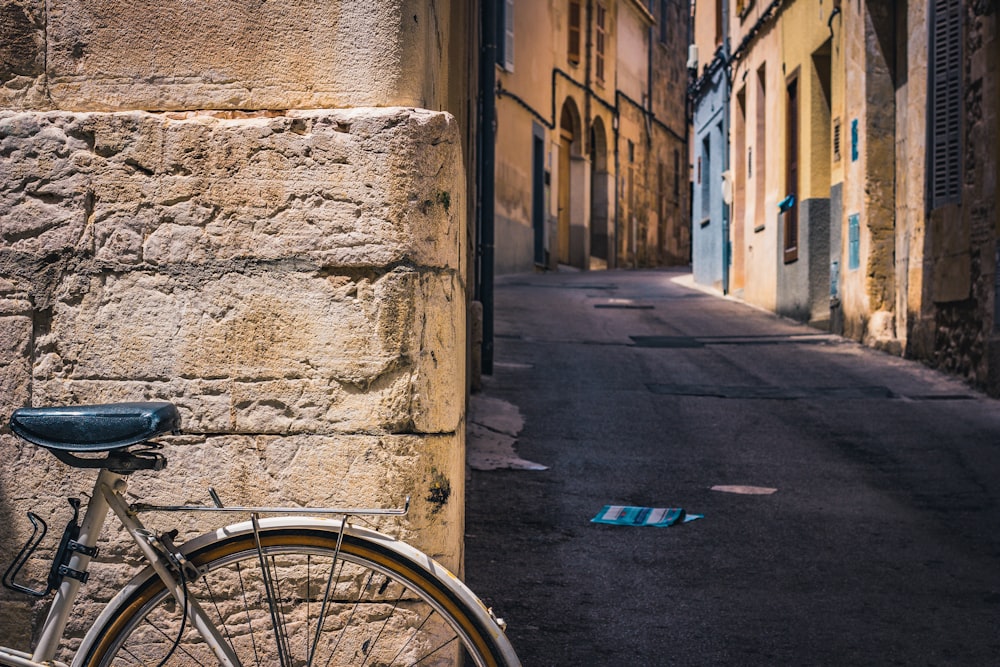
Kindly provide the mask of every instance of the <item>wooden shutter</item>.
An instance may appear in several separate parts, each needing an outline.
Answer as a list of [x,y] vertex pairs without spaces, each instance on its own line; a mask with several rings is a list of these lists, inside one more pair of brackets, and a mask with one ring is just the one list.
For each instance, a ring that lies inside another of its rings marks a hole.
[[568,50],[567,55],[570,63],[576,65],[580,63],[581,43],[581,5],[579,1],[571,0],[569,4],[568,31]]
[[929,190],[931,208],[960,201],[961,187],[961,122],[962,100],[961,78],[962,66],[962,4],[960,0],[933,0],[932,5],[930,84],[930,183]]
[[799,171],[798,167],[799,139],[799,101],[797,79],[793,79],[788,83],[787,94],[786,167],[786,186],[787,194],[791,196],[791,205],[783,212],[784,234],[784,261],[788,263],[798,259],[798,181]]
[[606,26],[606,9],[602,4],[598,3],[596,7],[595,54],[595,78],[598,83],[604,83],[605,79]]

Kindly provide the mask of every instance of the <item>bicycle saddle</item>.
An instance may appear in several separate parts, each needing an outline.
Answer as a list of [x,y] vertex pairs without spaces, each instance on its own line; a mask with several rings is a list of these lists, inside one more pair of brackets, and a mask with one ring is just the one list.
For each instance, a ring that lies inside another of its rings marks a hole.
[[129,402],[123,403],[83,406],[22,408],[15,411],[10,418],[10,428],[15,434],[28,441],[50,450],[65,452],[99,452],[113,450],[144,442],[161,434],[180,431],[180,416],[175,406],[168,402]]

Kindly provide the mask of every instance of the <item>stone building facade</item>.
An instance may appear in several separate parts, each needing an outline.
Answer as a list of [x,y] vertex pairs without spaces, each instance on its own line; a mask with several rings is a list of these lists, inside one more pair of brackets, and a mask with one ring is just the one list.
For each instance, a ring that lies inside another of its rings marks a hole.
[[[471,47],[454,35],[476,34],[474,10],[465,3],[428,0],[364,3],[318,1],[201,3],[41,0],[3,0],[0,14],[0,416],[19,406],[157,399],[175,401],[181,410],[186,435],[166,441],[167,471],[133,476],[132,487],[153,501],[204,501],[211,484],[228,503],[397,506],[412,495],[411,515],[379,525],[460,570],[463,532],[468,180]],[[19,441],[0,429],[0,521],[4,526],[0,560],[9,562],[31,530],[24,511],[31,509],[57,527],[69,515],[64,498],[89,490],[92,478]],[[128,571],[111,524],[81,612],[71,623],[77,633]],[[26,644],[40,609],[5,590],[0,593],[0,642]],[[182,532],[198,531],[200,524],[183,520]],[[41,561],[28,574],[41,576]]]
[[688,262],[686,132],[684,98],[684,55],[687,25],[686,4],[677,0],[545,0],[541,2],[507,0],[503,4],[503,35],[498,38],[496,192],[496,271],[507,273],[568,265],[576,268],[654,266]]
[[[994,394],[1000,394],[1000,359],[998,355],[996,171],[998,136],[996,68],[999,64],[996,3],[949,0],[894,2],[829,2],[738,0],[724,4],[730,55],[726,63],[732,83],[729,146],[734,182],[731,241],[734,291],[746,300],[894,353],[917,359],[961,375]],[[718,3],[697,3],[694,11],[711,11]]]

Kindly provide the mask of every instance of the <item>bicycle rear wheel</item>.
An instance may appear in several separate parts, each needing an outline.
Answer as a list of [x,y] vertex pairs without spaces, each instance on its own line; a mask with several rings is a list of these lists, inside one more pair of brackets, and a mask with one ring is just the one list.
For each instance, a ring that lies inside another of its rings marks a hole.
[[[317,666],[352,665],[457,665],[499,666],[519,664],[502,631],[472,592],[433,560],[407,546],[373,532],[348,527],[338,548],[339,522],[309,521],[301,525],[278,527],[261,526],[259,542],[247,525],[218,531],[231,536],[199,544],[186,556],[204,575],[187,583],[188,594],[195,597],[243,665]],[[181,609],[156,575],[149,572],[111,603],[84,642],[75,664],[97,667],[136,665],[217,665],[210,647],[188,622],[181,635]]]

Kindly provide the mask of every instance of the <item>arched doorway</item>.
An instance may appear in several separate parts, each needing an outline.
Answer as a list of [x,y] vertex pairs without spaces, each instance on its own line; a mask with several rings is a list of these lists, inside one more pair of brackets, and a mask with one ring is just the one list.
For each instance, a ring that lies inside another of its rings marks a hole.
[[607,134],[603,120],[599,117],[592,122],[590,137],[591,161],[590,250],[590,256],[602,261],[592,262],[592,264],[608,266],[609,254],[609,208],[611,200],[610,188],[611,182],[608,167],[608,143]]
[[582,258],[574,256],[580,253],[573,253],[573,227],[582,224],[581,206],[583,190],[578,173],[582,154],[581,145],[580,116],[576,105],[572,98],[567,98],[562,107],[559,130],[558,191],[558,212],[555,256],[559,264],[575,264],[582,265]]

